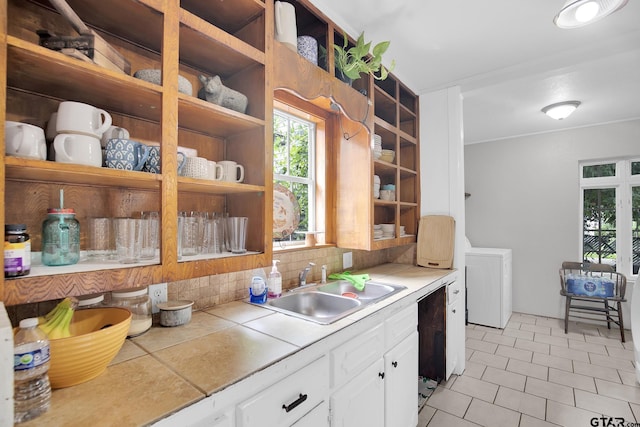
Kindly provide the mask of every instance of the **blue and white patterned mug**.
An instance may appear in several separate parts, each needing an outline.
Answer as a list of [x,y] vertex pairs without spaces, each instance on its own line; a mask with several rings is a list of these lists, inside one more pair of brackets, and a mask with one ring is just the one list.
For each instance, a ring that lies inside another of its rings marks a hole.
[[[158,174],[161,173],[161,160],[160,147],[156,145],[151,145],[153,146],[149,146],[149,155],[147,160],[142,170],[146,172],[154,173]],[[178,174],[180,174],[184,166],[186,159],[186,155],[181,152],[177,152]]]
[[126,139],[115,138],[108,141],[105,152],[106,162],[106,166],[109,168],[132,171],[140,171],[144,166],[149,156],[149,147],[137,141]]

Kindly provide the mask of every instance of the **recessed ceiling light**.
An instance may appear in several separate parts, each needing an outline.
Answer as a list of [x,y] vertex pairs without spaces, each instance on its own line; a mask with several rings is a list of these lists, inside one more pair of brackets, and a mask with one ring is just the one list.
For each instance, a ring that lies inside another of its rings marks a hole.
[[541,111],[550,117],[557,120],[561,120],[566,118],[574,112],[581,103],[580,101],[565,101],[563,102],[555,103],[544,107]]
[[554,22],[558,27],[567,29],[580,27],[597,21],[622,8],[629,0],[568,0],[554,19]]

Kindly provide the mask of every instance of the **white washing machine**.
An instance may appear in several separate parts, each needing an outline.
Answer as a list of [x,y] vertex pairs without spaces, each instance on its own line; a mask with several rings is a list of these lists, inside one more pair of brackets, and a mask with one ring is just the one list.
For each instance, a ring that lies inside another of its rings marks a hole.
[[466,275],[468,322],[502,329],[505,327],[512,313],[512,253],[511,249],[495,248],[466,247]]

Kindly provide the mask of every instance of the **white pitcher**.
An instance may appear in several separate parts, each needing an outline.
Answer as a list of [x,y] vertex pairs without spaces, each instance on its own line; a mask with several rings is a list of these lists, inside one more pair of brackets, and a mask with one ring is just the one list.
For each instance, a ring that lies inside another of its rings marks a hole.
[[297,33],[295,9],[293,4],[280,1],[275,1],[275,38],[297,53]]

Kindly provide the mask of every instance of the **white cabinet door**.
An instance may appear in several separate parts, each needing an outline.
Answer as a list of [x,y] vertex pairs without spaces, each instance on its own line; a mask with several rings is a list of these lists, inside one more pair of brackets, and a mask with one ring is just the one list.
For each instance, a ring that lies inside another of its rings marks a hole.
[[[330,400],[331,414],[331,427],[384,427],[384,390],[386,379],[384,372],[384,360],[380,358],[333,394]],[[417,385],[415,378],[413,383]]]
[[416,330],[390,351],[384,355],[385,372],[385,427],[415,427],[418,422],[418,334]]
[[329,427],[329,414],[328,403],[324,401],[317,406],[302,418],[292,425],[292,427]]
[[459,324],[460,320],[459,316],[461,316],[460,310],[461,304],[460,299],[456,299],[455,302],[448,304],[447,308],[446,319],[446,367],[445,378],[447,381],[453,372],[458,362],[458,349],[456,345],[460,332]]

